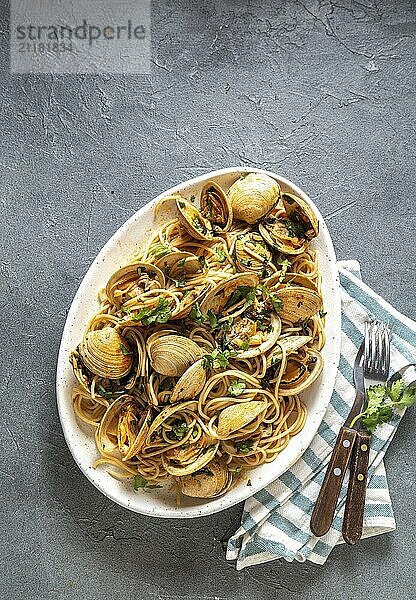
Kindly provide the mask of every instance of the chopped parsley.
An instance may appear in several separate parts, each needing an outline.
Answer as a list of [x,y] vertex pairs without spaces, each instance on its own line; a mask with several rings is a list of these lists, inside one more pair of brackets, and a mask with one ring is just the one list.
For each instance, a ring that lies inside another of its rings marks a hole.
[[231,396],[236,397],[240,395],[245,391],[246,387],[246,383],[242,380],[237,379],[232,382],[228,388],[228,392]]
[[200,264],[203,268],[207,266],[207,262],[205,256],[201,255],[202,256],[198,256],[198,260]]
[[218,248],[217,250],[216,248],[216,253],[218,260],[220,263],[224,263],[227,259],[227,256],[224,250],[220,248]]
[[305,234],[305,225],[298,217],[294,217],[291,219],[283,219],[282,222],[286,228],[290,237],[304,238]]
[[209,368],[218,369],[227,367],[229,363],[229,359],[237,355],[235,351],[229,350],[220,351],[220,348],[215,348],[210,354],[206,354],[203,358],[203,365],[205,369]]
[[128,349],[124,344],[120,343],[119,346],[120,349],[123,355],[131,355],[134,353]]
[[322,308],[319,312],[319,314],[320,318],[324,318],[327,314],[327,312],[325,312]]
[[158,303],[156,307],[152,309],[145,308],[141,310],[135,315],[134,314],[133,320],[137,321],[141,321],[143,325],[147,326],[153,323],[165,323],[170,319],[171,313],[169,303],[166,298],[160,297]]
[[137,491],[142,488],[143,489],[153,489],[160,488],[163,486],[156,484],[151,484],[141,475],[137,475],[134,477],[133,486],[134,490]]
[[169,245],[165,244],[158,244],[149,252],[156,258],[161,258],[170,253],[171,252],[171,248]]
[[183,267],[185,264],[186,258],[184,258],[180,259],[177,263],[177,264],[179,267]]
[[246,440],[242,440],[235,443],[235,449],[236,449],[238,453],[245,454],[249,452],[253,449],[253,444],[254,444],[253,440],[249,439],[244,439]]
[[238,302],[239,302],[245,298],[245,302],[244,306],[247,307],[254,303],[255,298],[256,294],[256,288],[248,286],[238,286],[232,294],[228,300],[224,308],[226,309]]
[[187,422],[179,419],[175,419],[172,423],[171,426],[172,428],[168,435],[169,438],[172,439],[182,440],[185,436],[188,430]]
[[191,195],[189,200],[190,200],[191,203],[194,203],[196,198],[195,195]]
[[196,322],[200,324],[203,324],[206,320],[206,316],[201,310],[198,302],[195,302],[189,314],[189,319]]
[[249,349],[249,342],[250,341],[247,340],[243,341],[240,347],[241,350],[245,351]]
[[259,284],[258,288],[261,289],[270,301],[275,312],[278,313],[283,309],[284,304],[282,300],[276,296],[276,294],[271,293],[264,285],[260,284]]

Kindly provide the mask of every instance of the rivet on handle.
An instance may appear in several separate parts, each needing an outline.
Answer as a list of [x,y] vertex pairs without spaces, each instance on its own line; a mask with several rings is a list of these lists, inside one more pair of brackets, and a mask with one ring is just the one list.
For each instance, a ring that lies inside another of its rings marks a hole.
[[337,475],[337,477],[341,475],[341,471],[342,472],[340,468],[336,467],[337,468],[334,468],[333,472],[336,477]]
[[363,481],[364,479],[364,475],[360,473],[360,474],[357,475],[357,479],[360,481]]

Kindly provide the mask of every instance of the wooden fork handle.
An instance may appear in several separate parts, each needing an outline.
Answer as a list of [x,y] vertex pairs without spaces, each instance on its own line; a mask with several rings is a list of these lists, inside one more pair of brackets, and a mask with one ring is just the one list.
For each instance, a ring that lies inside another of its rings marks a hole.
[[319,537],[325,535],[329,530],[332,524],[336,507],[346,470],[350,460],[357,432],[356,430],[343,426],[339,432],[331,458],[327,468],[324,480],[320,491],[311,517],[310,528],[313,534]]
[[367,484],[370,445],[371,441],[371,434],[364,432],[358,432],[353,450],[350,469],[350,476],[344,514],[342,532],[344,540],[351,545],[355,544],[362,536],[363,526],[363,522]]

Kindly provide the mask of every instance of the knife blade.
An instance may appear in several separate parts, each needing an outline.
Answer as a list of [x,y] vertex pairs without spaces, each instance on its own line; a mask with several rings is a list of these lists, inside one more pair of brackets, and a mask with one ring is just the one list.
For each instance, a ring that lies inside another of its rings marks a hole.
[[329,530],[332,524],[337,503],[345,474],[349,463],[357,434],[357,430],[350,427],[351,422],[361,411],[365,397],[363,366],[364,343],[362,343],[358,351],[354,364],[354,383],[356,390],[355,400],[344,424],[339,431],[325,475],[324,480],[311,516],[310,527],[313,534],[319,537],[325,535]]

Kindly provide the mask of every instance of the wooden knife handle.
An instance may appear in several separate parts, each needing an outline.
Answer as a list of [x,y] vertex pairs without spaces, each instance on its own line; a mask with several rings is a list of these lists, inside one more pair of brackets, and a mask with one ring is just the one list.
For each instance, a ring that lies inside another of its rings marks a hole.
[[330,461],[328,465],[323,483],[320,491],[311,517],[310,528],[313,534],[319,537],[325,535],[331,527],[339,495],[345,474],[351,455],[357,433],[356,430],[343,426],[338,435]]
[[351,462],[349,483],[345,508],[342,531],[343,537],[348,544],[353,545],[361,538],[363,529],[363,522],[367,482],[371,434],[364,432],[358,432],[353,450]]

